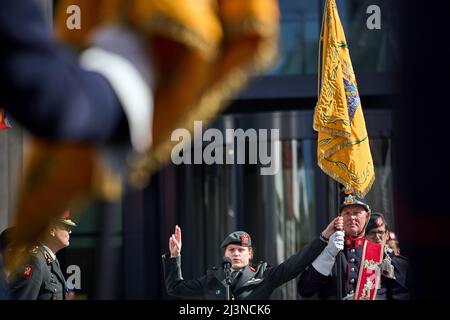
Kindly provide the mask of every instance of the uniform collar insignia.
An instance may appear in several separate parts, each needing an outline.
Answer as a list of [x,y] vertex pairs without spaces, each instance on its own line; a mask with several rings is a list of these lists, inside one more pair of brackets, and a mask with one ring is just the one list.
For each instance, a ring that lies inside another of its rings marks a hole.
[[50,257],[52,261],[56,260],[56,256],[54,252],[47,246],[46,245],[42,245],[43,251],[47,253]]
[[47,246],[43,245],[41,245],[41,250],[45,260],[48,265],[50,265],[55,259],[56,258],[54,254]]
[[43,254],[47,264],[50,265],[53,261],[52,257],[50,255],[47,251],[44,251]]
[[352,248],[359,247],[363,247],[365,242],[365,238],[361,237],[357,238],[353,238],[349,236],[345,236],[345,247]]

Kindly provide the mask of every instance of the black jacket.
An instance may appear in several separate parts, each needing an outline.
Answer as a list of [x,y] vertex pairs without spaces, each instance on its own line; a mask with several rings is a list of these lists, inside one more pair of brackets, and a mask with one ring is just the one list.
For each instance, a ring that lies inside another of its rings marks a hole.
[[[266,261],[254,266],[247,266],[241,270],[240,274],[231,284],[231,291],[233,298],[239,300],[243,299],[260,300],[269,299],[275,288],[294,278],[306,268],[320,253],[325,248],[326,243],[316,238],[302,250],[289,258],[279,265],[275,267],[270,267]],[[166,287],[169,294],[178,297],[193,299],[222,300],[226,300],[226,295],[225,276],[223,268],[213,268],[207,271],[207,274],[199,278],[192,280],[184,280],[182,276],[181,267],[181,257],[171,258],[167,253],[162,257],[163,263]]]

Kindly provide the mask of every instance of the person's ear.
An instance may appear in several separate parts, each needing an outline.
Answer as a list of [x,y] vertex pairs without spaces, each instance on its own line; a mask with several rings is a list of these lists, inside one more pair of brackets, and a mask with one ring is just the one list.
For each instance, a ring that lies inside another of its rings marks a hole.
[[54,237],[55,237],[56,233],[56,229],[54,228],[53,227],[50,231],[51,236]]

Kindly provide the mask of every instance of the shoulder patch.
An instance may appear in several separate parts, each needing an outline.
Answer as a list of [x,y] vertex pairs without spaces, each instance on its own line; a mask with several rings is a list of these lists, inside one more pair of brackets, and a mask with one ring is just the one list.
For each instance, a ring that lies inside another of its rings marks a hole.
[[32,265],[26,265],[24,268],[23,278],[27,280],[31,278],[33,273],[33,270]]

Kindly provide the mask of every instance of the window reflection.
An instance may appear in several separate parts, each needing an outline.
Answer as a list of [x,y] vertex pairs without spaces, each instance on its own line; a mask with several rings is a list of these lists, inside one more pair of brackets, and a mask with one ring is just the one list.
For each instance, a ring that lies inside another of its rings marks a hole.
[[393,186],[394,182],[393,177],[391,153],[391,139],[387,138],[374,138],[370,140],[371,151],[375,167],[375,172],[376,178],[375,183],[366,197],[372,211],[377,211],[383,213],[390,228],[394,229],[395,227],[394,213]]
[[[274,176],[275,194],[279,204],[276,211],[277,221],[276,251],[277,255],[277,264],[281,263],[300,250],[315,237],[316,225],[316,215],[314,202],[315,196],[315,189],[313,161],[313,143],[309,140],[299,140],[293,139],[281,141],[278,151],[282,164],[282,169],[278,174]],[[273,294],[273,298],[278,299],[297,299],[297,290],[296,281],[292,280],[285,284]]]
[[318,36],[320,32],[319,2],[315,0],[300,1],[280,0],[281,18],[280,53],[280,58],[277,64],[270,72],[272,74],[312,74],[317,72],[317,54]]
[[[349,46],[353,65],[357,72],[390,72],[395,71],[395,67],[399,62],[399,51],[397,38],[398,26],[394,23],[399,20],[394,15],[394,4],[388,0],[337,0],[336,2]],[[281,18],[280,54],[278,62],[268,74],[290,75],[295,74],[317,74],[318,45],[324,1],[314,0],[280,0]],[[374,29],[370,30],[367,26],[367,20],[374,13],[367,13],[367,7],[375,5],[380,8],[381,29]]]

